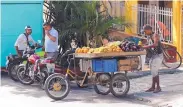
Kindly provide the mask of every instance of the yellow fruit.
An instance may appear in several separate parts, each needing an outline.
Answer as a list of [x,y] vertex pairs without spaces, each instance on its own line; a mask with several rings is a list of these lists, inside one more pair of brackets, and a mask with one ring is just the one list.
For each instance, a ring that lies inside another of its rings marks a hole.
[[108,52],[108,50],[109,49],[105,48],[104,47],[103,52]]
[[85,48],[81,49],[81,53],[84,53],[84,49]]
[[88,53],[93,53],[94,51],[94,49],[92,48],[90,49],[89,49]]
[[99,53],[99,48],[95,48],[94,51],[94,53]]
[[118,46],[115,48],[120,50],[121,48]]
[[84,50],[83,48],[83,53],[86,53],[90,50],[86,48]]
[[107,52],[113,52],[113,49],[111,48],[106,49],[109,51]]
[[78,53],[82,53],[82,49],[78,49]]
[[79,53],[80,48],[77,48],[75,52],[75,53]]
[[140,45],[141,47],[142,43],[140,40],[138,44],[139,45]]
[[120,52],[120,50],[116,50],[116,52]]
[[116,49],[112,49],[112,52],[116,52]]

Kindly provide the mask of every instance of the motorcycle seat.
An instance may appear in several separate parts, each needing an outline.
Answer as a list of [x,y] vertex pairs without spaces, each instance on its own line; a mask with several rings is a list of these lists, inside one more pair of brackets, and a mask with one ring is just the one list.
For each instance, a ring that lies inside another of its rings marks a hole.
[[54,63],[55,62],[54,58],[50,57],[46,58],[42,61],[45,63]]
[[55,60],[51,57],[47,57],[49,58],[45,58],[45,60]]

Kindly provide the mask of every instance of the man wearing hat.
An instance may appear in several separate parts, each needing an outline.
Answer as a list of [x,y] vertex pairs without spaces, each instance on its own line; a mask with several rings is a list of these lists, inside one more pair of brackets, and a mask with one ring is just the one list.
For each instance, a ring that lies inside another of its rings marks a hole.
[[152,84],[151,88],[150,88],[145,92],[152,92],[157,93],[161,91],[161,89],[159,79],[159,70],[161,66],[163,59],[163,55],[161,45],[160,36],[157,34],[153,33],[152,28],[150,25],[146,25],[143,27],[143,31],[148,37],[147,36],[148,45],[142,47],[145,49],[149,49],[149,53],[150,51],[151,53],[150,63],[149,63],[152,76]]
[[29,42],[33,42],[31,43],[36,44],[36,42],[32,39],[31,35],[32,31],[32,28],[29,26],[25,26],[25,32],[19,35],[16,41],[14,46],[15,46],[16,51],[19,57],[21,57],[23,55],[23,51],[26,50],[27,47],[31,45],[30,44]]
[[53,59],[57,58],[58,52],[58,34],[57,30],[54,29],[51,24],[46,22],[46,23],[43,24],[43,25],[45,32],[45,44],[44,42],[45,49],[45,53],[46,55],[44,56],[48,57],[55,58]]

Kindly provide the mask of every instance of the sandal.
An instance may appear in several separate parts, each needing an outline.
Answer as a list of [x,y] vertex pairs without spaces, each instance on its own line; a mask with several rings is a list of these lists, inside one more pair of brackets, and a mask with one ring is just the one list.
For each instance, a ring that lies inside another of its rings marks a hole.
[[150,92],[155,91],[155,88],[151,88],[145,91],[146,92]]
[[155,93],[161,92],[161,88],[157,88],[152,92]]

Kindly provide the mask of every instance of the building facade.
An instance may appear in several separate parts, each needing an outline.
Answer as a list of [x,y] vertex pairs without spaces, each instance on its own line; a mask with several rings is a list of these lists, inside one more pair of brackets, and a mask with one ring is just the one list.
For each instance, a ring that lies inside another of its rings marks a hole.
[[183,54],[183,6],[183,2],[179,1],[142,1],[134,0],[132,1],[126,0],[122,1],[110,1],[112,2],[107,1],[103,1],[103,2],[108,8],[110,15],[119,17],[124,16],[126,19],[128,21],[134,25],[130,28],[126,28],[125,31],[127,33],[131,34],[136,33],[140,33],[140,31],[145,24],[150,24],[153,28],[153,30],[161,35],[161,39],[162,39],[167,42],[174,45],[179,53]]

